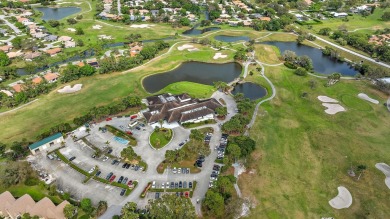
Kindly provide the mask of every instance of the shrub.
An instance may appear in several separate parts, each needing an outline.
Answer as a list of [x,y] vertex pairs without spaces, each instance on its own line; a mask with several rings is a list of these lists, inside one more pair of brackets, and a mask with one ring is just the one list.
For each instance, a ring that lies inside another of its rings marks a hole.
[[284,62],[284,65],[288,68],[293,69],[297,69],[297,66],[290,62]]
[[307,74],[307,73],[306,69],[300,67],[294,71],[295,74],[301,76],[306,76]]

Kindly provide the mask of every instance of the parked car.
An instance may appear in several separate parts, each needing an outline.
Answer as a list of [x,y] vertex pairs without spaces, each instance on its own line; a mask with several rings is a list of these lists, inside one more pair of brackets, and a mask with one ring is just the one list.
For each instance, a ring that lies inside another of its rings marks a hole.
[[175,175],[177,172],[177,170],[175,166],[172,171]]
[[170,188],[173,189],[175,188],[175,183],[173,182],[171,182]]
[[165,187],[164,181],[161,185],[161,189],[164,189]]
[[90,174],[94,172],[96,168],[95,166],[91,168],[88,172]]
[[115,175],[111,176],[111,177],[109,181],[112,182],[113,182],[116,177],[116,175]]
[[106,155],[102,160],[104,162],[108,160],[109,159]]
[[129,186],[130,186],[134,183],[133,182],[132,180],[128,180],[130,181],[126,184]]
[[117,160],[113,160],[111,164],[113,165],[116,164]]
[[176,181],[175,186],[175,188],[179,188],[179,185]]
[[110,149],[106,152],[109,154],[110,154],[114,151],[111,149]]
[[159,199],[160,197],[160,193],[158,191],[155,195],[155,199]]
[[126,191],[126,189],[122,189],[120,193],[120,196],[124,196],[124,195]]
[[153,189],[156,188],[156,182],[154,180],[152,183],[152,187]]
[[113,119],[109,117],[105,119],[107,120],[105,121],[111,121]]
[[123,176],[120,176],[119,180],[118,178],[118,183],[122,183],[122,182],[124,178]]
[[187,168],[186,171],[187,174],[191,173],[190,172],[190,168]]
[[122,182],[124,184],[126,184],[128,180],[128,177],[125,177]]
[[169,182],[166,182],[166,189],[169,189]]
[[111,172],[106,176],[106,180],[109,180],[113,174],[113,172]]
[[99,176],[101,173],[100,169],[99,171],[96,172],[95,176]]
[[193,185],[192,182],[189,182],[188,184],[190,189],[191,188],[192,188]]
[[189,192],[185,192],[184,194],[186,198],[189,198]]
[[187,182],[185,180],[183,183],[183,188],[187,188]]
[[127,163],[125,168],[128,169],[130,168],[130,164]]
[[179,188],[182,188],[183,184],[182,185],[182,181],[179,181]]
[[70,158],[69,161],[72,161],[76,159],[76,157],[74,156]]
[[125,168],[127,165],[127,163],[124,163],[122,166],[122,168]]

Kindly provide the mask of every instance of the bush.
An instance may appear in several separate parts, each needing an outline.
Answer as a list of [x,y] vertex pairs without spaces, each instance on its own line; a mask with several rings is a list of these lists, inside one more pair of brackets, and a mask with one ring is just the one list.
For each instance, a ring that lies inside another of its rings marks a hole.
[[38,179],[34,177],[29,177],[29,179],[28,177],[24,183],[25,185],[30,186],[34,186],[39,184],[39,179]]
[[297,69],[297,66],[290,62],[284,62],[284,65],[288,68],[293,69]]
[[294,71],[295,74],[301,76],[306,76],[307,74],[307,73],[306,69],[300,67]]

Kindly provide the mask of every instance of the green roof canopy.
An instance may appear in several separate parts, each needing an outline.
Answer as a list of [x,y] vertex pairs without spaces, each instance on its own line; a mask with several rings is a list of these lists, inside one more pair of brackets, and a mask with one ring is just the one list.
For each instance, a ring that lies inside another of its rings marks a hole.
[[57,133],[53,135],[43,139],[30,145],[29,148],[30,150],[34,150],[41,146],[50,142],[61,137],[62,137],[62,133]]

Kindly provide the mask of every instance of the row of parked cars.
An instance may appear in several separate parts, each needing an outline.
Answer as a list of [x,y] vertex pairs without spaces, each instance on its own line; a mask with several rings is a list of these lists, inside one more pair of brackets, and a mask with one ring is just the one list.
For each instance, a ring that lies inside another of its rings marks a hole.
[[[189,198],[190,196],[190,192],[186,191],[184,192],[176,192],[176,196],[179,197],[184,197]],[[159,199],[160,198],[160,194],[161,193],[157,192],[155,194],[155,199]]]
[[[134,188],[134,182],[127,177],[121,176],[120,176],[117,181],[117,183],[120,183],[126,185],[130,188]],[[112,181],[113,183],[116,178],[116,174],[115,176],[113,172],[111,172],[107,174],[105,178],[107,180],[111,183]],[[125,194],[126,190],[127,189],[122,189],[120,195],[123,196]],[[101,171],[97,171],[96,176],[100,177],[99,176],[101,175]]]
[[196,161],[195,162],[194,166],[198,167],[202,167],[203,165],[204,160],[205,162],[205,156],[204,155],[200,155]]
[[172,170],[172,171],[175,175],[176,173],[179,174],[190,174],[190,168],[178,168],[174,167]]
[[228,134],[222,134],[222,136],[220,140],[220,143],[218,147],[216,147],[217,153],[218,151],[217,159],[223,159],[225,155],[225,152],[228,141]]
[[213,170],[211,175],[210,176],[210,180],[209,187],[212,187],[214,182],[215,181],[216,181],[220,172],[220,168],[221,168],[220,166],[215,164],[213,167]]
[[188,182],[188,185],[186,181],[172,182],[162,182],[160,185],[155,182],[157,181],[153,181],[152,184],[152,188],[168,189],[187,188],[192,189],[193,187],[193,182]]
[[[141,172],[143,169],[143,167],[141,166],[127,163],[123,163],[122,168],[131,169],[136,171],[140,170]],[[120,161],[115,159],[110,163],[113,165],[119,165],[120,163]]]

